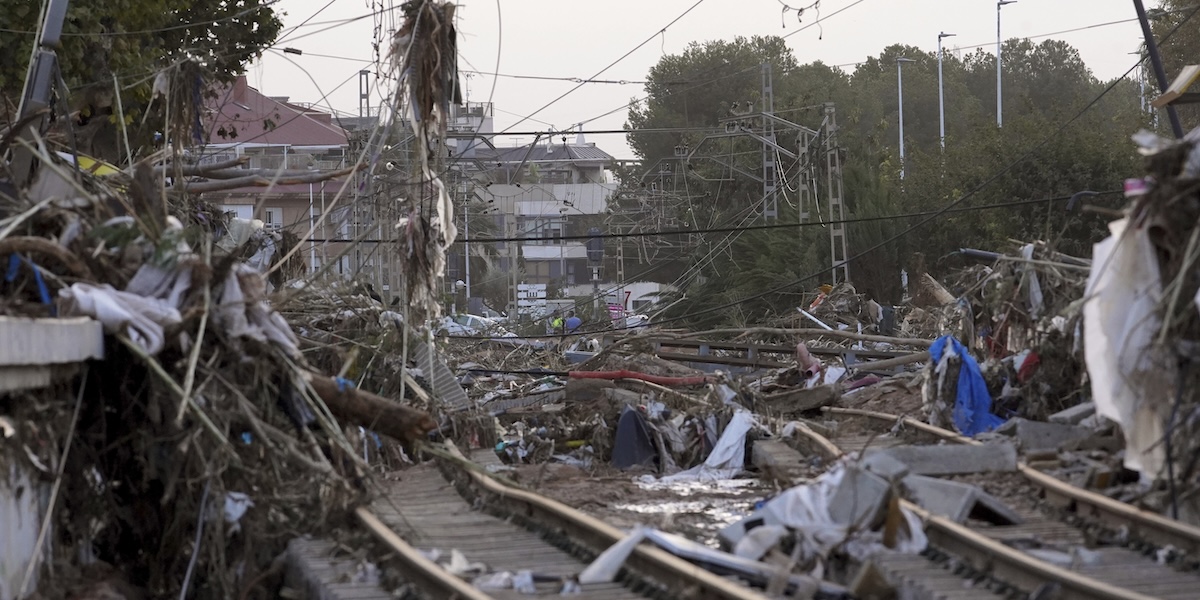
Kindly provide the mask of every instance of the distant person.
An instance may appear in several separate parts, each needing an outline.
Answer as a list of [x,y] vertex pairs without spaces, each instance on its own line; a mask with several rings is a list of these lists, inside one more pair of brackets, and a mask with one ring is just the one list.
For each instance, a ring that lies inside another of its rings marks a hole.
[[564,321],[562,317],[556,313],[554,319],[550,322],[553,330],[555,334],[563,334]]
[[569,311],[565,324],[567,334],[568,333],[573,333],[577,331],[582,324],[582,320],[576,316],[574,311]]

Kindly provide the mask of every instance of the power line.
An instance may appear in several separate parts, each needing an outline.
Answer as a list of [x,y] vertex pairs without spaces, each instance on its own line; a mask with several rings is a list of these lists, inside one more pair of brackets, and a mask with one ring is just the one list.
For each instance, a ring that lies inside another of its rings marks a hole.
[[[947,213],[976,195],[981,190],[995,181],[1034,154],[1087,112],[1143,62],[1144,57],[1130,67],[1121,78],[1116,79],[1069,120],[1065,122],[1023,154],[983,181],[961,197],[906,229],[854,255],[847,257],[845,262],[850,263],[886,246],[910,234],[942,214]],[[675,322],[726,309],[782,291],[790,287],[821,276],[826,270],[824,269],[788,283],[742,299],[662,321],[659,323]],[[1166,41],[1198,12],[1198,7],[1168,33],[1161,41]]]
[[[816,227],[822,227],[835,224],[853,224],[904,219],[918,217],[939,216],[943,214],[971,212],[1059,202],[1071,200],[1072,195],[987,204],[975,206],[939,209],[879,216],[832,220],[700,229],[688,229],[602,234],[594,236],[590,235],[570,235],[551,238],[530,237],[476,238],[458,238],[452,243],[474,243],[479,244],[553,240],[558,241],[581,241],[595,239],[616,239],[654,237],[665,237],[675,235],[741,232]],[[346,240],[317,238],[303,241],[317,243],[338,243]],[[1122,193],[1123,189],[1097,192],[1097,196]],[[362,241],[366,243],[377,243],[384,241],[367,239]]]
[[782,35],[782,40],[798,34],[812,27],[816,26],[820,27],[824,21],[860,4],[866,0],[856,0],[856,1],[824,17],[820,17],[813,22],[783,36]]
[[326,4],[298,25],[293,28],[275,41],[273,45],[276,45],[285,41],[286,41],[287,37],[299,29],[307,24],[313,19],[318,16],[332,5],[337,0],[330,0]]
[[[856,261],[912,233],[942,215],[952,211],[1033,155],[1092,108],[1124,79],[1145,61],[1143,57],[1127,70],[1121,77],[1116,79],[1072,117],[1043,138],[1022,155],[991,175],[962,196],[943,207],[929,214],[919,222],[892,236],[856,254],[847,257],[844,262],[848,263]],[[672,323],[727,309],[780,292],[806,281],[817,278],[829,270],[823,269],[792,281],[749,296],[744,298],[669,319],[660,320],[657,324]],[[1200,11],[1198,7],[1162,38],[1161,43],[1168,40]],[[632,329],[627,327],[580,333],[587,335]],[[557,336],[527,336],[531,339],[559,337]]]
[[[599,78],[605,72],[644,46],[658,36],[664,34],[667,29],[687,15],[706,0],[697,0],[695,3],[657,32],[590,77],[589,79]],[[515,123],[505,130],[499,133],[506,133],[508,129],[513,128],[546,109],[580,88],[585,84],[580,83],[575,86]]]

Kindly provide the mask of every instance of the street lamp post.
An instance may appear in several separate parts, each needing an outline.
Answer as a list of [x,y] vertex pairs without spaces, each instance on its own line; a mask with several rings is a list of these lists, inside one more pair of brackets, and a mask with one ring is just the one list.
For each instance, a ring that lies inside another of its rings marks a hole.
[[470,205],[469,199],[464,204],[463,212],[464,214],[464,235],[465,239],[464,248],[464,263],[465,279],[464,284],[465,288],[466,300],[469,311],[470,306],[471,290],[470,251],[470,231],[469,229],[470,219],[469,211]]
[[939,101],[939,111],[940,143],[941,147],[944,151],[945,143],[944,95],[943,92],[943,72],[942,65],[943,61],[942,40],[948,37],[952,37],[956,35],[952,33],[949,34],[942,32],[938,36],[938,79]]
[[902,67],[904,63],[916,62],[912,59],[901,57],[896,59],[898,80],[899,120],[899,149],[900,171],[900,178],[903,179],[905,175],[904,158],[905,154],[904,137],[904,121],[903,100]]
[[999,0],[997,3],[997,49],[996,53],[997,71],[997,126],[1002,128],[1002,85],[1001,81],[1002,65],[1002,47],[1000,11],[1003,6],[1009,4],[1016,3],[1017,0]]

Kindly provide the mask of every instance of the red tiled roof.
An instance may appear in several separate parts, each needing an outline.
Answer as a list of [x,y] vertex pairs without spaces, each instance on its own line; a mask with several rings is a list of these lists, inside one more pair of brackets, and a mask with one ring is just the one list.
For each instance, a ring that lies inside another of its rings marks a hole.
[[[266,96],[253,87],[248,87],[246,77],[240,76],[231,87],[219,90],[216,97],[206,102],[207,114],[205,129],[209,144],[240,143],[281,144],[301,146],[335,146],[348,144],[346,132],[334,122],[328,113],[304,108]],[[227,133],[224,138],[217,133],[223,128]],[[231,137],[228,132],[235,130],[237,137]]]

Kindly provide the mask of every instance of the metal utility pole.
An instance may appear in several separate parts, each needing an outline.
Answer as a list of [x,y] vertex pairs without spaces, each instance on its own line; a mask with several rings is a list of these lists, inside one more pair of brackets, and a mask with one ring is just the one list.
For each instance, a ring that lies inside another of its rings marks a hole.
[[949,34],[942,32],[938,36],[938,80],[939,102],[939,112],[940,144],[943,151],[945,147],[945,130],[944,107],[943,76],[943,60],[942,39],[955,36],[956,34]]
[[[362,191],[369,184],[371,177],[368,171],[360,171],[355,177],[361,177],[361,185],[354,185],[351,216],[353,227],[352,239],[359,240],[365,230],[363,221],[365,212],[361,206],[363,198]],[[370,116],[369,102],[370,96],[370,72],[366,70],[359,70],[359,112],[360,122],[365,123],[366,118]],[[354,254],[354,263],[352,271],[352,277],[356,278],[360,275],[363,264],[363,255],[360,243],[355,243]],[[361,138],[364,143],[369,143],[369,136]],[[366,127],[359,130],[365,131]]]
[[1009,4],[1016,3],[1017,0],[999,0],[997,3],[997,49],[996,53],[997,71],[997,126],[1002,128],[1002,81],[1001,77],[1002,69],[1002,49],[1001,26],[1000,13],[1003,6]]
[[[1143,33],[1146,49],[1151,61],[1159,88],[1160,93],[1166,92],[1170,84],[1167,79],[1160,55],[1142,0],[1134,0],[1134,4]],[[1173,132],[1176,138],[1182,138],[1184,134],[1183,129],[1176,110],[1174,106],[1168,104],[1166,108]]]
[[[54,50],[59,45],[68,5],[68,0],[51,0],[46,4],[42,17],[41,28],[31,59],[18,111],[17,122],[49,108],[58,67],[57,55]],[[23,188],[32,180],[35,154],[20,144],[13,144],[14,149],[10,167],[14,178],[12,183],[18,188]],[[43,116],[29,123],[20,134],[19,138],[34,144],[48,118]]]
[[904,160],[905,155],[904,136],[904,121],[903,98],[902,71],[902,67],[904,63],[916,62],[914,60],[901,57],[896,59],[898,79],[898,102],[899,124],[899,141],[900,179],[904,179],[905,175]]
[[848,249],[843,196],[842,175],[840,157],[841,150],[837,141],[837,129],[834,103],[826,103],[824,107],[825,119],[825,144],[828,197],[831,217],[830,234],[832,269],[832,283],[836,283],[840,281],[849,281],[848,266]]
[[[776,143],[774,123],[769,119],[763,119],[762,172],[764,205],[763,212],[764,220],[778,219],[777,168],[775,147]],[[762,86],[761,113],[773,115],[773,75],[771,62],[762,63]]]
[[[797,162],[800,168],[797,184],[797,196],[800,222],[810,222],[810,208],[819,191],[820,161],[816,148],[822,146],[825,153],[826,184],[824,192],[830,211],[830,220],[842,221],[845,217],[842,195],[841,149],[837,143],[834,104],[825,103],[825,117],[821,125],[815,129],[786,120],[765,109],[772,107],[768,95],[761,112],[733,112],[717,121],[724,125],[724,132],[706,135],[694,148],[681,150],[686,154],[685,164],[692,176],[703,178],[689,167],[697,157],[714,162],[726,169],[764,184],[764,195],[776,189],[778,173],[774,166],[778,161],[777,156],[783,156]],[[749,137],[757,140],[770,149],[770,153],[764,152],[763,177],[725,161],[720,154],[701,154],[702,148],[712,141],[734,137]],[[832,252],[832,274],[837,284],[839,273],[844,281],[848,276],[846,265],[847,232],[843,224],[832,224],[828,227]],[[777,127],[789,132],[797,134],[795,151],[781,146],[774,140]],[[623,244],[618,244],[618,281],[623,283]],[[753,123],[763,123],[763,133],[770,133],[770,139],[753,128]],[[764,84],[768,83],[770,70],[764,65]],[[764,92],[770,92],[769,85],[764,85]],[[816,202],[820,219],[820,203]]]
[[471,197],[469,191],[465,194],[463,203],[464,223],[464,251],[465,291],[468,310],[470,306],[471,292],[470,249],[470,241],[471,237],[469,228],[470,220],[469,210]]

